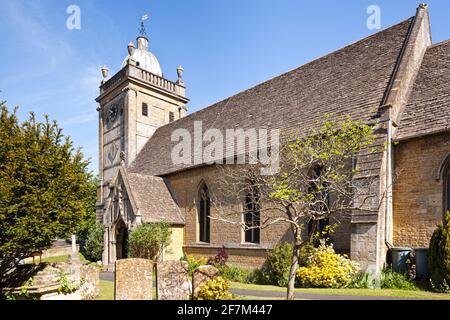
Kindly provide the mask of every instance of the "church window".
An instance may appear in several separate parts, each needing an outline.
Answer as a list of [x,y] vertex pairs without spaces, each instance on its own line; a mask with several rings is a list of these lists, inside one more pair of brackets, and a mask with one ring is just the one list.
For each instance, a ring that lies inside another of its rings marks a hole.
[[259,193],[255,190],[247,194],[245,198],[245,207],[244,220],[246,228],[245,233],[245,242],[248,243],[260,244],[260,200]]
[[173,122],[174,120],[174,112],[169,112],[169,122]]
[[209,243],[210,241],[210,200],[208,188],[205,184],[201,188],[198,196],[199,200],[198,211],[198,218],[199,240],[200,242]]
[[143,103],[142,106],[142,115],[147,117],[148,115],[148,105],[145,103]]
[[316,165],[311,172],[311,178],[310,182],[309,193],[315,198],[315,203],[312,211],[317,213],[316,216],[311,218],[308,224],[308,234],[319,232],[323,232],[329,224],[329,218],[327,217],[324,218],[324,213],[328,212],[328,210],[330,199],[329,195],[327,191],[320,191],[326,188],[326,182],[321,179],[322,173],[322,167]]

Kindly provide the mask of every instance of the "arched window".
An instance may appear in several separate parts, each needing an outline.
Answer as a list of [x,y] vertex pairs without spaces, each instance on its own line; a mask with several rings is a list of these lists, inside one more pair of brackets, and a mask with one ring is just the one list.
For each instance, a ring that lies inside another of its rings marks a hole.
[[199,199],[198,212],[198,218],[199,238],[199,242],[210,243],[210,201],[209,192],[205,183],[200,189],[198,199]]
[[250,243],[259,244],[260,242],[260,198],[259,194],[255,189],[253,191],[247,194],[245,198],[245,206],[244,221],[246,226],[245,235],[245,242]]
[[[314,198],[316,200],[314,205],[313,210],[319,213],[328,211],[327,207],[329,206],[330,197],[327,191],[323,191],[323,188],[326,187],[325,182],[320,179],[322,175],[322,167],[316,165],[311,171],[311,178],[310,183],[309,192]],[[308,224],[308,234],[318,232],[322,232],[329,224],[329,217],[324,217],[319,220],[311,218]]]

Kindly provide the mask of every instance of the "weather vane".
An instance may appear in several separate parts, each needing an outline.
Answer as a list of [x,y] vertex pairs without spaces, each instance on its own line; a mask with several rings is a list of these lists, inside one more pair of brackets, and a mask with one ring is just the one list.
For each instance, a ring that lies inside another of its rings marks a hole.
[[149,18],[148,14],[145,14],[145,15],[141,17],[141,26],[139,30],[139,32],[141,36],[145,36],[147,35],[146,32],[144,22],[149,19]]

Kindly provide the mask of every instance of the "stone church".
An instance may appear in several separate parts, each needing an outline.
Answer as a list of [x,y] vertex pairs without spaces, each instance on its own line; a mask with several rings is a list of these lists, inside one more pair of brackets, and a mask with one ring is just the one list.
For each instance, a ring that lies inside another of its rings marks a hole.
[[187,99],[182,66],[177,68],[177,81],[168,80],[163,73],[156,57],[150,52],[149,41],[143,27],[136,44],[131,42],[121,70],[108,79],[108,68],[102,68],[103,78],[98,99],[100,184],[98,190],[97,217],[105,226],[103,263],[108,266],[127,255],[127,237],[132,228],[141,223],[165,221],[172,226],[172,241],[163,258],[179,260],[183,254],[202,256],[214,255],[223,245],[227,248],[230,262],[240,266],[257,267],[262,264],[268,251],[289,233],[288,226],[282,225],[248,234],[238,226],[209,218],[214,208],[210,203],[212,194],[216,192],[217,167],[209,165],[189,165],[175,164],[171,161],[172,131],[180,128],[192,132],[195,121],[202,121],[204,128],[305,128],[323,114],[343,114],[365,121],[376,121],[384,128],[378,134],[377,142],[388,146],[383,151],[359,156],[357,160],[361,171],[356,179],[375,179],[381,194],[384,189],[387,195],[380,205],[373,204],[354,212],[346,219],[341,221],[332,239],[336,249],[348,254],[366,270],[375,271],[384,265],[389,247],[427,247],[432,233],[450,205],[450,41],[432,44],[428,7],[422,3],[414,16],[400,23],[194,113],[187,115]]

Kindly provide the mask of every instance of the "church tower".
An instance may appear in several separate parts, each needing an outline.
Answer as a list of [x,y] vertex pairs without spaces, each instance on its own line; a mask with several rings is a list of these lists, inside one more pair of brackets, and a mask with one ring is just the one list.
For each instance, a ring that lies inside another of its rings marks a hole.
[[102,220],[106,197],[108,196],[110,183],[116,176],[121,166],[128,167],[133,161],[157,128],[185,116],[187,111],[186,103],[190,100],[185,97],[185,87],[183,79],[183,69],[180,65],[177,69],[178,80],[174,82],[165,78],[158,61],[154,54],[149,51],[149,42],[144,25],[145,15],[141,21],[140,33],[136,43],[132,42],[128,44],[128,56],[124,59],[120,71],[108,79],[108,69],[105,65],[102,69],[103,79],[100,86],[100,95],[96,100],[99,104],[98,110],[99,118],[99,169],[100,181],[98,189],[97,215],[98,221]]

